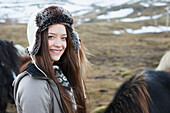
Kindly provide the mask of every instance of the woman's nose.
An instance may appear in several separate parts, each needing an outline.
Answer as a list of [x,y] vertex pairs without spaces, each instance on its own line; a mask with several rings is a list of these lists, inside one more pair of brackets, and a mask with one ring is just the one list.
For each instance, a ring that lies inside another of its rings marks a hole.
[[62,42],[60,38],[55,38],[54,43],[55,46],[61,46],[62,44]]

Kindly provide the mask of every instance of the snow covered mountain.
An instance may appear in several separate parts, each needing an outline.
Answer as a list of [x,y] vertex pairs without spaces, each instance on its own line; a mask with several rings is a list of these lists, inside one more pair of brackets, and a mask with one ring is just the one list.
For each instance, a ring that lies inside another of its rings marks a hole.
[[[169,11],[169,15],[170,13],[170,0],[47,0],[36,0],[36,3],[35,0],[0,0],[0,23],[4,23],[8,21],[9,19],[12,24],[19,23],[27,23],[28,20],[31,14],[37,10],[41,8],[45,7],[49,5],[56,4],[61,6],[71,11],[75,19],[76,24],[80,24],[88,22],[107,21],[109,21],[113,19],[118,22],[132,22],[143,21],[153,19],[157,19],[161,18],[165,16],[165,13]],[[136,33],[131,30],[127,29],[126,31],[113,31],[113,33],[118,34],[123,32]],[[156,13],[146,14],[148,15],[143,15],[142,10],[151,10],[151,12],[155,12]],[[168,26],[168,28],[164,28],[162,25],[161,29],[170,29]],[[129,17],[129,15],[133,15],[133,18]],[[156,10],[160,10],[161,8],[161,12]],[[132,14],[136,14],[135,16]]]

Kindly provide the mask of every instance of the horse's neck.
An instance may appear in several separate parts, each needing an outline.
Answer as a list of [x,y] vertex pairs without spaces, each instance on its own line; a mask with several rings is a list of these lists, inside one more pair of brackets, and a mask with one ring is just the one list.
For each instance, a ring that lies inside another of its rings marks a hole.
[[170,74],[170,70],[166,71]]
[[25,57],[20,56],[21,66],[30,61],[31,61],[31,58],[27,56]]
[[28,64],[31,60],[31,58],[29,57],[20,57],[21,64],[20,67],[19,72],[20,74],[23,70],[24,72],[24,70]]

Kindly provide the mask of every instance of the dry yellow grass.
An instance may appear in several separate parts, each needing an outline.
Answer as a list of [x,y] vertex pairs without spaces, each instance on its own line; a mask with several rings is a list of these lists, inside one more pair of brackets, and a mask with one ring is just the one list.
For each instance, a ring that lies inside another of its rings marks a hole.
[[[155,68],[165,51],[169,50],[170,46],[170,37],[165,38],[163,33],[155,34],[149,34],[131,35],[129,34],[115,35],[111,33],[112,29],[109,23],[105,22],[100,23],[76,25],[75,27],[78,32],[79,33],[83,43],[85,44],[90,53],[91,53],[95,56],[88,56],[88,58],[92,64],[92,68],[88,74],[86,82],[90,100],[89,108],[91,113],[96,107],[99,107],[108,104],[112,99],[115,91],[118,86],[125,80],[137,72],[138,70],[146,68]],[[27,44],[28,45],[26,37],[26,25],[0,25],[0,38],[12,41],[16,44],[20,44],[27,48]]]

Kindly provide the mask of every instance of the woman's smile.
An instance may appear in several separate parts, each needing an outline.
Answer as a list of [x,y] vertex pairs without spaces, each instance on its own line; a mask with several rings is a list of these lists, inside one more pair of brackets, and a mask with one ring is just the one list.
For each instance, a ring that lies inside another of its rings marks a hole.
[[60,54],[62,50],[63,49],[50,49],[50,53],[51,52],[54,54]]

